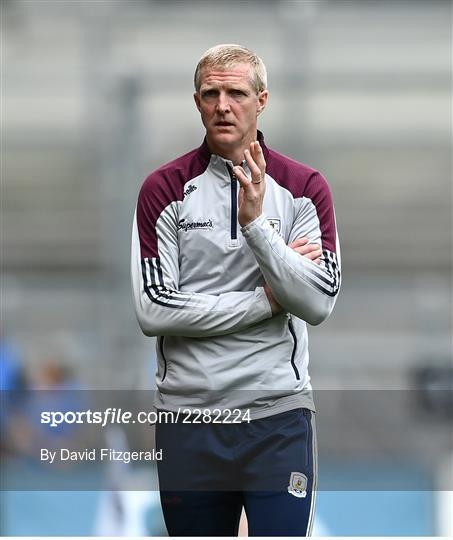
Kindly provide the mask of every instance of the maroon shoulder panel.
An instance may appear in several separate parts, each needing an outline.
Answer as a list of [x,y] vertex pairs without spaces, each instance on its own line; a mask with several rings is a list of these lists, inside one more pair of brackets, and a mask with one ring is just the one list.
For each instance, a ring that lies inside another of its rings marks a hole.
[[336,254],[336,232],[333,201],[331,190],[325,178],[317,171],[305,164],[296,161],[275,151],[266,148],[265,154],[266,158],[266,172],[280,185],[289,191],[294,198],[306,197],[310,199],[315,206],[318,218],[320,223],[322,246]]
[[203,173],[209,164],[210,154],[205,141],[200,147],[162,166],[147,177],[142,186],[139,195],[137,205],[137,223],[141,252],[141,258],[149,258],[158,257],[156,227],[156,223],[163,210],[174,201],[181,201],[183,197],[184,184]]

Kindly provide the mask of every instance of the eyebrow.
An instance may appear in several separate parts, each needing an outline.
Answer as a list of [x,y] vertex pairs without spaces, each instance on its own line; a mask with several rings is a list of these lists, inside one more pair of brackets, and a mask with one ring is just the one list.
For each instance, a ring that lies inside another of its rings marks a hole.
[[[232,86],[226,88],[226,92],[243,92],[243,93],[248,95],[251,91],[251,89],[241,86],[232,85]],[[216,85],[208,85],[205,87],[200,89],[200,92],[202,95],[208,92],[215,91],[219,91],[219,87]]]

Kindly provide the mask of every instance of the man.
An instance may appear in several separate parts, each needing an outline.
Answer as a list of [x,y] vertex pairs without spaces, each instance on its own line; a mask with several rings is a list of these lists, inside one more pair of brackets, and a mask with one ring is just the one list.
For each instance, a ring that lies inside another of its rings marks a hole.
[[141,187],[134,221],[131,266],[135,306],[139,323],[146,336],[157,336],[158,367],[156,409],[182,412],[176,423],[162,422],[156,426],[156,445],[163,450],[163,461],[158,464],[162,506],[169,535],[236,536],[242,507],[246,510],[250,535],[310,535],[314,512],[316,485],[316,446],[313,404],[308,366],[307,324],[319,324],[331,313],[340,287],[340,256],[331,191],[319,172],[267,148],[256,123],[268,100],[265,65],[255,53],[239,45],[217,45],[204,53],[195,71],[195,102],[207,133],[203,145],[153,172]]

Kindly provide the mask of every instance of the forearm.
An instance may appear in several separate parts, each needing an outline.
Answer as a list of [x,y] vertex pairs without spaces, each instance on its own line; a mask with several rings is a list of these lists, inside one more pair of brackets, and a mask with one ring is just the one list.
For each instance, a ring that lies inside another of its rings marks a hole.
[[160,259],[146,258],[142,260],[136,226],[134,222],[131,261],[131,274],[135,312],[142,331],[146,336],[169,335],[176,335],[192,337],[206,337],[232,333],[243,329],[272,316],[271,307],[262,287],[257,287],[254,291],[232,292],[214,295],[183,291],[178,290],[176,277],[170,279],[167,272],[160,265]]
[[[258,288],[254,291],[242,293],[238,292],[226,293],[218,296],[204,295],[193,293],[187,296],[187,300],[184,305],[172,306],[168,300],[161,294],[157,293],[152,301],[146,293],[142,294],[138,291],[134,296],[136,313],[141,328],[145,335],[149,336],[166,335],[175,335],[191,337],[208,337],[232,333],[243,329],[269,317],[272,315],[269,303],[262,288]],[[172,293],[173,298],[177,296]]]
[[268,224],[266,218],[262,215],[242,229],[243,234],[257,261],[263,275],[275,298],[282,308],[313,325],[319,324],[328,317],[334,306],[339,288],[339,262],[327,260],[327,252],[323,253],[320,265],[301,255],[287,246],[284,241]]

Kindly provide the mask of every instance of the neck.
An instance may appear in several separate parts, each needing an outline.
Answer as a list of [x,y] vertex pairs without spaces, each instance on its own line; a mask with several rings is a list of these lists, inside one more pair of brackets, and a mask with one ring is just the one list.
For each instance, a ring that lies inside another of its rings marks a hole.
[[250,148],[250,144],[257,139],[257,134],[255,131],[255,136],[250,136],[245,138],[238,144],[233,146],[229,145],[220,145],[213,143],[210,139],[208,134],[206,137],[207,143],[209,148],[211,152],[225,159],[232,161],[234,165],[240,165],[245,158],[244,154],[244,150]]

